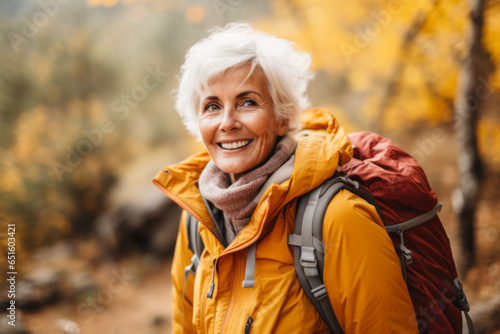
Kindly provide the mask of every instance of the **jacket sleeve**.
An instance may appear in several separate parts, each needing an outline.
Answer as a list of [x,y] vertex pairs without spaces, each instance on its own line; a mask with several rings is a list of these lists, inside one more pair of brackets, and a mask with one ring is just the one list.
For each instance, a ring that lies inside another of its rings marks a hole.
[[392,333],[419,333],[413,307],[406,285],[402,276],[401,266],[393,245],[374,207],[359,197],[343,189],[334,198],[327,209],[323,226],[323,239],[325,246],[324,282],[332,305],[339,322],[346,334],[381,333],[385,334]]
[[173,334],[186,333],[194,333],[192,321],[193,308],[194,275],[189,275],[187,282],[185,282],[184,274],[184,270],[191,262],[191,258],[193,254],[188,248],[188,242],[185,218],[187,213],[183,212],[180,221],[179,230],[176,243],[172,265],[171,273],[172,281],[172,314]]

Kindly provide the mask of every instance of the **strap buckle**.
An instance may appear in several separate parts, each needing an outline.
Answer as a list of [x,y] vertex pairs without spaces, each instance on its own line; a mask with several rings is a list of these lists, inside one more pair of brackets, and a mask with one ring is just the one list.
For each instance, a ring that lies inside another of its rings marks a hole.
[[326,289],[323,283],[321,285],[311,290],[316,300],[320,300],[328,296]]
[[302,246],[301,248],[301,252],[300,263],[303,267],[308,268],[315,268],[317,265],[317,261],[316,257],[314,253],[314,247]]
[[411,254],[412,252],[402,244],[400,244],[400,251],[401,251],[404,258],[406,264],[412,264],[413,260],[411,256]]
[[412,253],[404,244],[404,240],[403,233],[404,231],[402,227],[398,227],[396,231],[396,232],[399,236],[400,241],[400,245],[399,249],[404,259],[405,264],[411,264],[413,261],[411,254]]
[[196,272],[199,265],[199,257],[195,254],[194,254],[191,259],[191,263],[187,266],[186,266],[184,270],[186,279],[188,278],[186,277],[190,274],[196,275]]
[[455,294],[457,298],[457,303],[459,308],[465,312],[469,312],[470,311],[470,307],[466,296],[463,290],[463,286],[461,282],[460,282],[458,278],[455,278],[454,282],[455,288]]
[[192,268],[190,268],[191,270],[189,271],[193,274],[195,274],[197,269],[199,265],[200,260],[197,254],[194,254],[191,259]]
[[314,252],[315,251],[314,247],[304,246],[302,246],[301,249],[300,265],[304,268],[304,273],[305,271],[306,276],[319,276],[318,270],[317,267],[317,260],[316,256]]

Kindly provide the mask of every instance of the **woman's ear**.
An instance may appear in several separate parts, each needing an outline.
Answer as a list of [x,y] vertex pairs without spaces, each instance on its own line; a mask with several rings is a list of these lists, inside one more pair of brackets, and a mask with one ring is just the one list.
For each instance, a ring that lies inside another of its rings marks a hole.
[[288,120],[284,121],[278,121],[278,130],[277,132],[278,136],[283,136],[288,132],[289,128]]

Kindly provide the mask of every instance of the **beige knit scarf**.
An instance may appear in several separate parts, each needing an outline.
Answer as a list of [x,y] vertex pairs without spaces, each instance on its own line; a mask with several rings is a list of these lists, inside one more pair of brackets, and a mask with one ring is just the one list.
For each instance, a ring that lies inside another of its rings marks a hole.
[[295,150],[296,142],[291,136],[286,135],[279,141],[270,157],[262,164],[253,169],[242,174],[235,183],[231,183],[229,175],[221,170],[211,160],[207,165],[201,174],[199,180],[199,189],[202,196],[214,204],[224,214],[226,231],[226,241],[231,242],[234,238],[248,223],[260,199],[263,194],[262,187],[271,176],[275,174],[271,179],[281,183],[290,177],[293,166],[293,159],[288,160]]

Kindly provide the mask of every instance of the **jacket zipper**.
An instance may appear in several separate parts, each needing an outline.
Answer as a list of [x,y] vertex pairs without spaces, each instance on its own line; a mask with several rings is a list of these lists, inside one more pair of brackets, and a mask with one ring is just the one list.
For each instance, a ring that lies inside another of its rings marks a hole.
[[253,323],[253,321],[252,317],[249,317],[245,326],[245,332],[243,333],[247,334],[251,334],[250,333],[251,324]]
[[209,290],[207,294],[207,298],[208,298],[212,299],[215,285],[214,282],[216,266],[216,258],[215,260],[214,258],[213,263],[212,279]]

